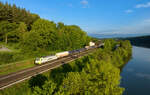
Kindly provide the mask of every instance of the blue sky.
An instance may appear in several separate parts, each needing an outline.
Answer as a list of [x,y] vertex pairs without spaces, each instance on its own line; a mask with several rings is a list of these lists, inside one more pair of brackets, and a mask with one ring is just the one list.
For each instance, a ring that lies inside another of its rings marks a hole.
[[150,33],[150,0],[0,0],[0,1],[5,2],[7,1],[9,3],[13,4],[13,3],[20,7],[25,8],[31,11],[29,12],[35,13],[40,15],[40,17],[51,20],[57,22],[63,22],[68,25],[70,25],[74,24],[79,26],[84,30],[89,33],[108,34],[116,34],[114,33],[121,34],[135,34],[139,33],[142,34],[146,33]]

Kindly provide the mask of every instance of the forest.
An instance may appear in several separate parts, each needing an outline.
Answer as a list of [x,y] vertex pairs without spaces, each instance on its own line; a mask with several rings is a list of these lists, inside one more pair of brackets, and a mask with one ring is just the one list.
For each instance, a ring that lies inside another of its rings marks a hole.
[[100,48],[96,50],[92,53],[87,56],[85,56],[72,62],[68,64],[66,64],[58,68],[54,69],[49,72],[32,77],[30,80],[12,87],[6,89],[0,93],[0,94],[5,95],[9,95],[10,93],[16,95],[122,95],[125,89],[121,87],[120,88],[120,84],[121,76],[120,75],[122,67],[130,60],[132,53],[132,47],[129,41],[117,41],[110,39],[106,39],[108,40],[104,40],[105,45],[104,48]]
[[140,36],[138,37],[133,37],[123,38],[123,40],[130,40],[131,44],[137,46],[143,47],[150,48],[150,43],[149,45],[150,40],[150,36]]
[[[15,5],[11,5],[7,3],[4,3],[0,2],[0,47],[4,46],[9,47],[13,49],[13,52],[0,52],[0,64],[4,64],[9,63],[34,57],[46,55],[57,52],[58,51],[71,50],[80,48],[85,46],[92,38],[88,36],[87,35],[79,26],[73,25],[65,25],[65,24],[61,22],[55,23],[55,22],[40,18],[37,14],[30,13],[30,12],[23,8],[18,7]],[[11,60],[6,60],[9,59]]]

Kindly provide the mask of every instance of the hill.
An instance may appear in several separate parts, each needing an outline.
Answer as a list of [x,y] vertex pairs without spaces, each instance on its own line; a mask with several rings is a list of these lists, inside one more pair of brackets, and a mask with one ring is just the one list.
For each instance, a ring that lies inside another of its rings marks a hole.
[[150,48],[150,35],[146,36],[142,36],[138,37],[133,37],[123,38],[126,40],[130,40],[132,45],[144,47]]

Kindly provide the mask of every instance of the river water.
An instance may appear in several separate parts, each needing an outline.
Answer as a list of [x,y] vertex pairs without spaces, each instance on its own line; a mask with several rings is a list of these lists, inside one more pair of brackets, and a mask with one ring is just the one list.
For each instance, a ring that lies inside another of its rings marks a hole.
[[131,60],[125,65],[121,73],[122,78],[121,82],[121,86],[125,88],[125,90],[124,95],[150,95],[150,49],[146,48],[139,47],[133,46],[133,51],[132,56],[133,56]]

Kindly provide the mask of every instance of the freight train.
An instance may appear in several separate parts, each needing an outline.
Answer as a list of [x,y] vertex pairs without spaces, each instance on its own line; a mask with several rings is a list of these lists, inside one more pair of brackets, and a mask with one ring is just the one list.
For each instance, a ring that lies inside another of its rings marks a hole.
[[64,57],[68,56],[72,56],[75,57],[75,55],[85,51],[88,50],[96,48],[98,48],[104,45],[104,43],[97,45],[94,44],[96,43],[91,42],[90,41],[89,46],[85,46],[85,48],[77,49],[78,50],[67,51],[56,53],[55,55],[45,56],[47,57],[36,58],[35,62],[33,63],[37,64],[41,64],[54,60]]

